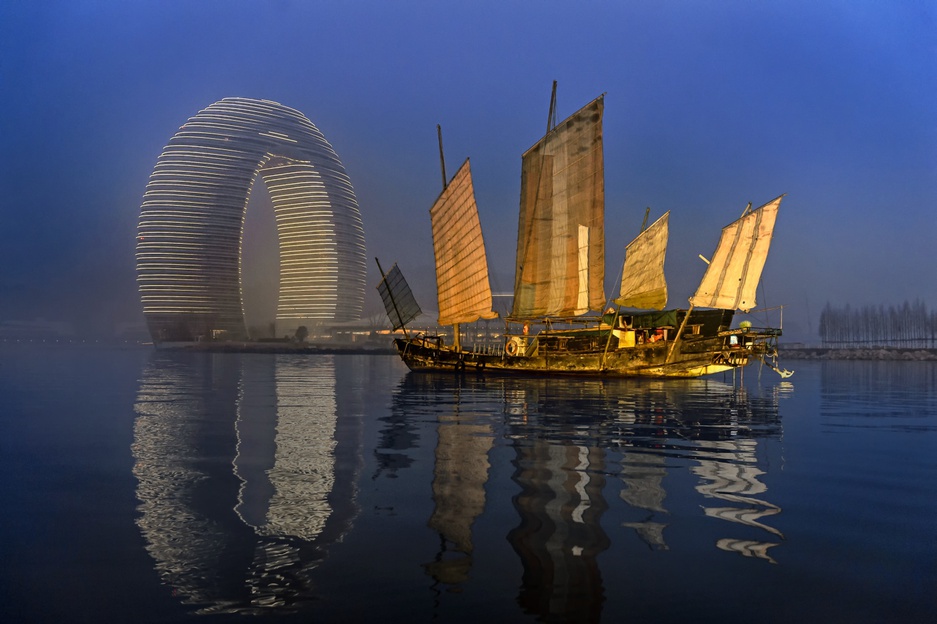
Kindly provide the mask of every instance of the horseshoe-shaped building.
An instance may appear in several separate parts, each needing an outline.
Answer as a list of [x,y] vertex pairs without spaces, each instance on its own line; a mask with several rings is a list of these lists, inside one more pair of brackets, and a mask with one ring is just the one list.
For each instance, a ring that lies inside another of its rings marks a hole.
[[185,341],[209,337],[239,340],[246,338],[241,289],[241,248],[244,218],[251,190],[258,174],[266,185],[274,206],[279,244],[280,281],[276,321],[277,336],[293,335],[300,326],[312,327],[361,318],[366,272],[364,235],[358,204],[350,181],[339,158],[321,132],[300,112],[272,101],[229,97],[213,104],[189,119],[170,140],[159,158],[147,185],[140,213],[136,251],[137,280],[146,321],[154,342]]

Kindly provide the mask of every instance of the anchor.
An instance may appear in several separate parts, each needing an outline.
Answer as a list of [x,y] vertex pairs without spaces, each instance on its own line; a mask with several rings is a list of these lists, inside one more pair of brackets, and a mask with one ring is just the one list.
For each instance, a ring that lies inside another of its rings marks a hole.
[[785,379],[791,377],[795,371],[784,369],[779,368],[776,363],[768,360],[767,357],[763,356],[762,360],[767,366],[778,374],[779,374],[782,379]]

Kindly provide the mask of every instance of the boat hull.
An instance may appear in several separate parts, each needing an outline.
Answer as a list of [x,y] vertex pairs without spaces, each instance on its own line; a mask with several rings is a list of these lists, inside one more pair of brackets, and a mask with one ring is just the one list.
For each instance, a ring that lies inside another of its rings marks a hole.
[[537,349],[529,354],[516,348],[510,350],[511,338],[505,341],[504,348],[461,350],[443,344],[438,336],[425,336],[395,339],[395,346],[404,363],[414,372],[469,372],[505,374],[554,375],[599,377],[693,378],[743,367],[751,362],[776,355],[776,333],[747,332],[740,340],[737,332],[724,332],[724,335],[673,342],[668,341],[613,349],[554,350]]

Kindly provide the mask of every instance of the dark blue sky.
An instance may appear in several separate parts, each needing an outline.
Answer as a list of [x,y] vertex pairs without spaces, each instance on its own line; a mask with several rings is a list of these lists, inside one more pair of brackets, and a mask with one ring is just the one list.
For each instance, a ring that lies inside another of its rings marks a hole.
[[[0,320],[43,317],[100,329],[140,317],[134,278],[133,239],[143,191],[160,151],[187,118],[225,96],[268,98],[300,110],[322,130],[343,160],[359,197],[370,258],[378,255],[386,266],[397,260],[408,277],[425,285],[432,257],[428,210],[440,189],[435,124],[442,123],[449,173],[470,156],[496,290],[512,286],[521,153],[539,139],[545,127],[551,82],[558,79],[560,119],[605,91],[606,227],[609,284],[617,275],[626,245],[637,232],[647,205],[655,217],[671,209],[671,242],[667,263],[672,305],[685,305],[704,269],[696,254],[711,255],[721,227],[738,217],[748,201],[758,205],[786,192],[765,274],[763,305],[785,304],[785,326],[793,337],[807,332],[824,304],[896,303],[918,297],[937,308],[937,216],[937,6],[932,2],[519,2],[250,2],[204,0],[199,2],[7,2],[0,4],[0,133],[2,229],[0,233]],[[261,267],[267,242],[255,235],[245,261]],[[422,288],[424,308],[435,308],[432,291]]]

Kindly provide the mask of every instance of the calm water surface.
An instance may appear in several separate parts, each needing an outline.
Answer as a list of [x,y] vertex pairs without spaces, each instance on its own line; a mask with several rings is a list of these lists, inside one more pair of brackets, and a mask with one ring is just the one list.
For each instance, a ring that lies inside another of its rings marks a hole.
[[2,345],[0,351],[0,463],[4,509],[0,521],[0,622],[41,622],[312,621],[583,622],[934,622],[937,613],[937,365],[912,362],[787,362],[798,373],[788,381],[750,366],[741,385],[721,376],[689,381],[533,379],[412,374],[393,356],[313,356],[158,353],[148,349]]

